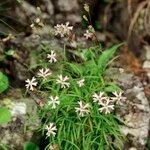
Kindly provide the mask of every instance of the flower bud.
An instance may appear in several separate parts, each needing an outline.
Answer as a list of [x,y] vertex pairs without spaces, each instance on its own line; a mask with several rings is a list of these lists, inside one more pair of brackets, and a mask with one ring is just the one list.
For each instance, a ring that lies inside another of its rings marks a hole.
[[84,10],[87,12],[89,12],[89,5],[85,4],[84,5]]

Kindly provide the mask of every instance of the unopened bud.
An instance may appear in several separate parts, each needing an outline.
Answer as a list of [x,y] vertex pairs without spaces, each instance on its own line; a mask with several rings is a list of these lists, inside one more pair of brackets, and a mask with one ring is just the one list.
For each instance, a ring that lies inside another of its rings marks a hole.
[[36,18],[35,21],[37,24],[41,22],[40,18]]
[[84,8],[86,12],[89,12],[89,5],[85,4],[84,3]]
[[32,28],[35,26],[33,23],[29,26]]
[[83,15],[83,19],[88,22],[88,17],[87,19],[86,15]]
[[91,24],[90,26],[89,24],[88,29],[91,33],[95,33],[95,30]]

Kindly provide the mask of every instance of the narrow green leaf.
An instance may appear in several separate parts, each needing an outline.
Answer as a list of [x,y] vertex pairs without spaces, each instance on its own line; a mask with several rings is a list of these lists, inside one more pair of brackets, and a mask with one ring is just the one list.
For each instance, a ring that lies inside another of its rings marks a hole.
[[111,83],[107,85],[104,89],[105,92],[112,92],[110,93],[117,91],[121,91],[120,87],[115,84]]
[[108,63],[113,56],[116,51],[119,47],[123,45],[122,42],[121,44],[115,45],[110,48],[109,48],[103,52],[102,53],[99,58],[98,61],[98,68],[99,68],[101,73],[103,73],[106,68]]
[[82,70],[81,66],[78,66],[80,65],[73,63],[75,64],[71,63],[67,63],[68,67],[72,70],[71,71],[77,74],[82,75]]
[[4,92],[8,87],[9,85],[8,77],[1,72],[0,73],[0,93]]

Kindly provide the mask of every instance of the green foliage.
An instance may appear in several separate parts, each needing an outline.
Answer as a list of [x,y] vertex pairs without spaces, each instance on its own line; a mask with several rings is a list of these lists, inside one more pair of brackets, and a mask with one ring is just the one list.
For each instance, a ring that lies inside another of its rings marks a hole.
[[150,136],[147,141],[147,146],[148,150],[150,150]]
[[110,58],[111,60],[114,54],[122,44],[117,44],[119,45],[115,45],[110,48],[107,49],[103,52],[102,53],[99,58],[98,61],[98,67],[100,72],[103,73],[105,70],[107,66],[109,61],[110,61]]
[[9,49],[6,53],[5,51],[6,56],[14,56],[15,54],[15,50],[13,49]]
[[[47,67],[54,71],[51,76],[46,79],[42,80],[37,77],[39,84],[38,90],[47,95],[45,98],[45,105],[39,109],[39,116],[43,123],[41,127],[42,132],[45,133],[45,126],[51,123],[55,123],[57,130],[56,136],[52,136],[48,137],[50,144],[56,144],[60,148],[64,150],[71,149],[77,150],[98,149],[105,149],[109,146],[109,149],[121,148],[118,146],[121,145],[124,138],[122,134],[120,133],[119,128],[120,121],[113,112],[109,114],[100,113],[98,109],[100,106],[93,102],[92,97],[94,93],[104,92],[106,96],[113,95],[112,93],[121,91],[121,89],[115,84],[107,81],[103,79],[104,72],[109,62],[113,56],[116,51],[122,44],[118,44],[102,52],[100,46],[90,48],[78,51],[74,54],[82,58],[83,62],[81,63],[70,62],[66,60],[57,61],[56,63],[51,65],[47,63],[41,61],[40,65],[37,64],[37,67]],[[90,105],[90,113],[83,117],[81,117],[75,112],[75,108],[76,108],[79,101],[82,101]],[[70,87],[68,88],[62,89],[56,82],[60,73],[63,76],[68,76],[69,78]],[[48,105],[50,95],[51,96],[58,96],[60,103],[54,110],[51,105]],[[85,79],[85,84],[82,88],[77,85],[77,81],[82,79]],[[118,142],[117,146],[113,143],[112,139],[114,139]],[[58,68],[55,68],[55,64]],[[101,55],[99,57],[100,51]]]
[[9,150],[8,146],[0,143],[0,149],[3,150]]
[[8,77],[1,72],[0,73],[0,93],[4,92],[8,87],[9,86]]
[[31,142],[26,142],[23,146],[23,150],[40,150],[38,146],[35,144]]
[[0,124],[2,124],[7,123],[11,121],[11,114],[9,110],[7,108],[1,107],[0,110]]
[[110,83],[106,85],[104,89],[105,92],[111,92],[120,91],[121,90],[120,87],[119,88],[116,84],[112,83]]

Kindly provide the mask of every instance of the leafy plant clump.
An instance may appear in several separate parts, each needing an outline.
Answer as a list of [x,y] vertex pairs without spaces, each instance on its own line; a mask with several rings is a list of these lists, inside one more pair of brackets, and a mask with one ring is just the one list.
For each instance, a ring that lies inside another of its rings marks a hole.
[[[26,79],[26,88],[28,93],[33,97],[37,94],[43,98],[36,98],[35,100],[39,107],[39,115],[42,124],[39,130],[40,130],[48,141],[48,144],[45,149],[64,150],[93,150],[116,149],[121,149],[120,145],[122,144],[123,136],[120,132],[118,125],[122,123],[115,114],[115,109],[123,104],[126,98],[123,95],[123,91],[116,85],[105,78],[105,72],[111,59],[112,59],[114,54],[121,45],[121,44],[111,47],[104,51],[102,51],[100,46],[92,47],[88,49],[78,50],[73,54],[80,56],[84,60],[80,63],[69,61],[65,55],[63,59],[59,59],[58,54],[56,51],[49,49],[44,50],[40,56],[40,63],[35,65],[40,69],[31,79]],[[61,24],[54,27],[56,36],[65,37],[69,37],[73,29],[74,28],[67,23],[65,24]],[[96,40],[96,35],[94,29],[90,24],[84,35],[86,39]],[[88,5],[85,5],[85,10],[89,11]],[[66,49],[64,49],[64,54],[66,54]],[[34,72],[37,67],[34,66]]]
[[[49,139],[50,145],[47,146],[56,146],[63,149],[81,149],[85,150],[89,149],[104,149],[107,147],[113,149],[115,145],[114,140],[121,143],[123,137],[120,133],[118,125],[119,125],[119,121],[114,113],[115,108],[122,104],[122,100],[126,99],[122,95],[120,88],[116,85],[110,84],[104,80],[103,74],[105,70],[109,60],[112,56],[119,46],[120,45],[116,45],[105,51],[98,57],[89,49],[92,57],[86,61],[81,64],[70,62],[63,60],[59,62],[56,58],[51,57],[50,62],[46,68],[41,68],[37,74],[37,77],[33,77],[31,80],[27,79],[26,82],[27,82],[26,86],[28,90],[34,91],[38,93],[42,92],[45,98],[45,101],[37,101],[40,107],[39,112],[40,117],[43,123],[41,128],[46,135],[46,137]],[[56,64],[61,67],[57,71],[53,72],[49,69]],[[51,50],[51,54],[46,54],[49,56],[56,56],[55,52]]]

